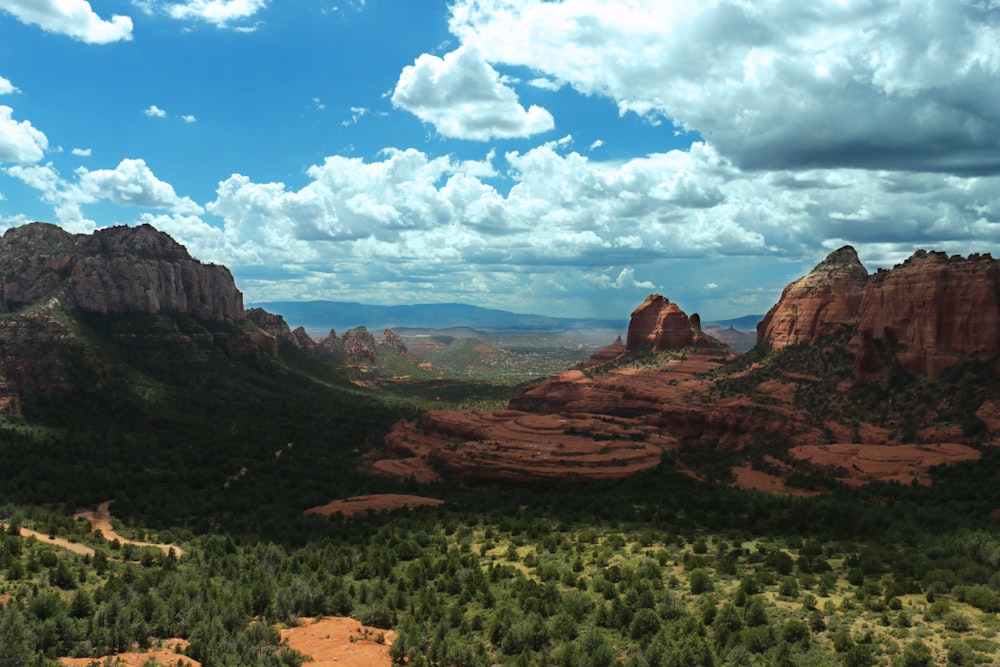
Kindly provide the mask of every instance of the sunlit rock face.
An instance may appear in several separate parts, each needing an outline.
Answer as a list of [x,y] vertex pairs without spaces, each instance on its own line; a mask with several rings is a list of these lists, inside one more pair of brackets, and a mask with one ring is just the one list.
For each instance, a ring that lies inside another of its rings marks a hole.
[[906,370],[912,373],[936,373],[967,357],[974,356],[986,357],[1000,353],[1000,264],[989,255],[971,255],[967,258],[920,250],[902,264],[887,271],[880,271],[869,279],[858,314],[857,334],[852,341],[858,374],[877,370],[886,353],[893,355]]
[[650,348],[655,352],[671,349],[678,349],[692,345],[694,341],[694,332],[689,318],[677,305],[661,295],[650,295],[632,314],[628,330],[626,347],[630,350]]
[[766,342],[774,349],[779,349],[800,341],[813,341],[820,337],[834,332],[840,326],[855,326],[869,275],[852,247],[846,246],[832,253],[808,274],[788,285],[784,290],[779,301],[758,325],[758,343]]
[[948,256],[944,253],[919,250],[902,264],[869,277],[852,247],[845,246],[830,255],[807,275],[787,286],[780,299],[758,326],[758,341],[777,349],[799,342],[813,342],[840,329],[849,330],[853,335],[848,347],[855,356],[855,371],[860,376],[874,372],[895,360],[908,372],[918,374],[938,372],[969,356],[987,356],[1000,353],[1000,266],[990,255]]

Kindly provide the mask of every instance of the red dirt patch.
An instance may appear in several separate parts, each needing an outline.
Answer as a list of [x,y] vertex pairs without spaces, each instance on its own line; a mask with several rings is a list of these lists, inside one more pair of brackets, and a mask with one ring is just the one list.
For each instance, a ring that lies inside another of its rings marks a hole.
[[791,448],[788,452],[793,456],[818,465],[839,467],[849,472],[851,478],[845,483],[862,484],[872,481],[898,481],[907,485],[915,479],[926,485],[929,481],[922,477],[931,466],[941,464],[951,464],[980,458],[980,453],[971,447],[954,443],[939,444],[901,444],[897,445],[857,444],[803,445]]
[[350,516],[371,511],[377,512],[394,510],[406,507],[411,508],[422,506],[436,506],[445,503],[439,499],[413,495],[393,494],[378,494],[374,495],[359,496],[333,501],[325,505],[315,507],[305,510],[302,514],[307,515],[315,514],[325,516],[329,516],[339,512],[346,516]]
[[203,667],[201,663],[176,651],[174,647],[186,648],[188,643],[181,639],[168,639],[161,641],[163,645],[171,647],[142,652],[127,652],[99,658],[60,658],[59,662],[66,667],[90,667],[103,665],[107,658],[119,659],[124,667],[141,667],[147,660],[154,659],[163,665],[176,666],[179,659],[184,667]]
[[736,476],[736,480],[731,486],[745,490],[755,490],[765,493],[776,495],[819,496],[819,492],[790,488],[785,485],[783,478],[761,471],[753,469],[750,463],[742,466],[731,468],[732,472]]
[[400,459],[383,459],[374,462],[368,469],[371,473],[397,479],[407,480],[412,478],[416,482],[420,484],[428,484],[440,481],[441,477],[427,462],[422,456],[414,456]]
[[[321,620],[303,617],[301,626],[281,630],[281,637],[292,648],[312,658],[306,664],[310,667],[390,667],[392,662],[389,656],[389,649],[397,634],[393,631],[367,627],[353,619],[345,617],[322,618]],[[382,644],[375,640],[380,634],[384,637]]]

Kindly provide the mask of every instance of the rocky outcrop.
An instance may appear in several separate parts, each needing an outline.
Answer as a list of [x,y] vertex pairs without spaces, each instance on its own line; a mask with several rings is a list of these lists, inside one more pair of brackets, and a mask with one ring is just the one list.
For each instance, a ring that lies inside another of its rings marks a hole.
[[397,334],[387,327],[383,333],[379,341],[379,345],[386,348],[391,349],[403,355],[408,354],[408,349],[403,339]]
[[788,285],[784,290],[778,302],[757,326],[758,342],[766,342],[776,350],[800,341],[812,341],[834,332],[840,327],[853,327],[856,323],[868,276],[853,247],[844,246],[831,254],[805,276]]
[[240,321],[244,319],[242,294],[237,290],[231,274],[225,267],[204,264],[190,257],[186,249],[168,236],[148,225],[101,229],[90,235],[73,235],[52,224],[33,223],[22,227],[8,230],[0,240],[0,311],[11,312],[42,302],[58,304],[61,308],[105,314],[143,313],[150,314],[187,314],[203,320]]
[[903,263],[888,271],[880,271],[868,282],[857,318],[857,334],[851,343],[856,359],[856,370],[860,374],[876,371],[889,353],[910,373],[936,373],[967,357],[987,357],[1000,353],[1000,263],[989,255],[949,256],[943,253],[918,251]]
[[758,341],[777,349],[799,342],[814,342],[841,329],[853,334],[849,347],[855,358],[856,375],[862,377],[896,361],[910,374],[936,373],[969,356],[986,357],[1000,353],[1000,264],[989,255],[972,254],[967,258],[920,250],[900,265],[868,277],[853,248],[847,246],[832,253],[809,274],[786,287],[780,299],[758,326]]
[[626,346],[628,350],[650,349],[655,352],[671,349],[679,349],[693,345],[695,333],[689,318],[678,306],[661,295],[649,295],[644,302],[632,312],[628,330]]
[[376,359],[376,353],[377,343],[372,333],[364,327],[357,327],[346,332],[340,338],[347,359],[355,363],[373,363]]
[[586,369],[597,367],[612,361],[616,359],[627,352],[627,348],[619,335],[612,344],[598,350],[588,358],[578,363],[575,368]]

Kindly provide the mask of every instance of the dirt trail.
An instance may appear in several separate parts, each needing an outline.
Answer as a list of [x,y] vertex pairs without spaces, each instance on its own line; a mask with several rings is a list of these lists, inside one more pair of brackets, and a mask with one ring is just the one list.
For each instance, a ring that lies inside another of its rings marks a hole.
[[[23,527],[19,527],[19,532],[22,537],[34,537],[40,542],[47,543],[70,551],[79,555],[94,557],[95,553],[94,549],[76,542],[72,542],[63,538],[53,536],[51,537],[43,533]],[[8,528],[8,524],[2,523],[0,526],[5,532]]]
[[434,506],[444,504],[443,500],[427,497],[402,494],[372,494],[374,495],[358,496],[333,501],[325,505],[314,507],[304,511],[304,515],[318,514],[324,516],[329,516],[338,512],[348,516],[372,511],[376,512],[400,509],[404,507],[413,508],[423,506]]
[[168,544],[160,544],[131,540],[123,537],[116,532],[112,526],[109,508],[111,501],[106,501],[99,505],[96,510],[84,510],[78,511],[73,515],[74,519],[84,518],[90,521],[93,531],[100,530],[103,537],[110,542],[116,539],[122,544],[130,544],[137,547],[155,547],[167,555],[172,548],[178,558],[183,556],[184,552],[179,546]]

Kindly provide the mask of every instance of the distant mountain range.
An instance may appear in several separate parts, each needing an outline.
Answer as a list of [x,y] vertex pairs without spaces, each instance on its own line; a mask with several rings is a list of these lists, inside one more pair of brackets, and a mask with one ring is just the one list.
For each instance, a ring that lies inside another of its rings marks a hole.
[[291,327],[302,327],[311,333],[325,333],[332,329],[340,331],[363,325],[370,330],[409,328],[430,328],[469,327],[488,333],[530,333],[590,329],[609,329],[625,332],[628,326],[628,319],[563,318],[519,313],[455,303],[384,306],[349,302],[327,301],[303,302],[264,302],[252,304],[273,313],[282,315]]
[[[567,318],[518,313],[457,303],[401,305],[388,306],[338,301],[276,301],[249,304],[283,316],[292,328],[301,326],[312,334],[326,335],[331,328],[340,331],[362,326],[374,331],[387,328],[396,329],[436,329],[456,327],[469,327],[488,334],[509,333],[529,333],[599,329],[626,332],[629,319]],[[753,331],[764,315],[749,315],[734,319],[706,322],[704,326],[718,326],[723,329],[734,328],[741,331]]]

